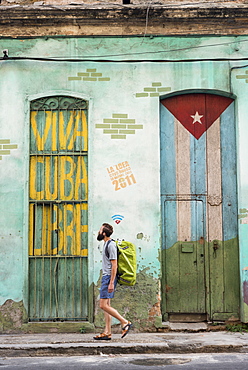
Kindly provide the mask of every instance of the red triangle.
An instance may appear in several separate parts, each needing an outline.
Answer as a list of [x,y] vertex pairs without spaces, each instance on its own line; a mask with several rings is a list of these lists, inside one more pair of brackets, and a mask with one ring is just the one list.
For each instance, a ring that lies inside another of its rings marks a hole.
[[179,95],[167,98],[161,101],[161,102],[190,133],[198,140],[202,135],[219,117],[225,110],[233,101],[233,99],[226,97],[212,94],[198,93]]

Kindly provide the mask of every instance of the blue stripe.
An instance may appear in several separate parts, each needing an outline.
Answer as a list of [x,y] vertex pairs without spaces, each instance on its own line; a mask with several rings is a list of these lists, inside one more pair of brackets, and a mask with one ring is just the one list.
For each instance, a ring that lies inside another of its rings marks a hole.
[[174,123],[175,117],[160,103],[160,120],[161,126],[160,131],[161,153],[161,167],[160,171],[161,177],[161,194],[163,195],[176,194],[176,164],[175,141]]
[[193,135],[190,135],[190,189],[192,197],[196,197],[202,199],[201,201],[192,201],[191,206],[191,229],[192,241],[198,240],[202,237],[206,238],[205,227],[206,213],[205,200],[202,195],[206,194],[206,131],[199,139],[195,139]]
[[167,249],[171,247],[176,243],[178,239],[177,234],[177,202],[173,200],[169,201],[168,200],[164,202],[164,218],[163,216],[164,224],[164,238],[165,240],[163,249]]
[[221,151],[222,155],[221,159],[222,173],[222,195],[223,203],[222,201],[223,223],[223,240],[228,240],[233,238],[237,236],[237,187],[236,178],[237,174],[236,169],[236,138],[234,112],[234,103],[232,103],[225,111],[221,116]]
[[204,214],[205,212],[205,208],[204,201],[202,200],[191,201],[191,239],[192,241],[196,241],[200,240],[201,237],[205,238],[206,237],[205,228],[205,219],[206,219]]
[[190,181],[191,195],[199,195],[206,194],[206,131],[199,140],[195,139],[193,135],[190,135],[190,171],[191,177]]
[[175,126],[174,124],[175,118],[161,103],[160,108],[160,137],[161,159],[161,168],[160,170],[161,178],[162,211],[163,215],[163,249],[172,247],[177,241],[177,206],[176,201],[172,201],[166,200],[169,195],[176,195],[176,163],[175,140]]

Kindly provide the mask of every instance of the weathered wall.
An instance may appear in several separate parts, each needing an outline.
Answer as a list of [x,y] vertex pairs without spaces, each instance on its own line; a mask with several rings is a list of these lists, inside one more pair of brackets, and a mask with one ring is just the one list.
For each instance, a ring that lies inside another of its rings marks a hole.
[[247,134],[247,126],[245,122],[245,117],[247,113],[247,108],[246,104],[247,100],[247,87],[248,80],[245,78],[248,72],[246,67],[232,65],[232,80],[233,92],[237,95],[238,103],[237,119],[239,123],[237,135],[237,141],[239,164],[239,176],[238,180],[239,186],[239,216],[240,228],[239,233],[240,255],[241,285],[240,287],[243,301],[241,307],[241,313],[244,321],[248,322],[248,278],[247,274],[248,268],[247,240],[248,210],[247,204],[248,188],[247,165],[246,166],[247,152],[247,144],[246,140]]
[[34,5],[1,6],[0,21],[0,34],[4,36],[21,37],[57,35],[79,36],[100,35],[189,35],[215,34],[220,35],[245,35],[247,31],[247,25],[248,10],[246,2],[218,2],[214,3],[204,2],[200,3],[179,1],[171,3],[162,4],[126,5],[104,4],[100,6],[98,3],[77,5],[73,2],[67,5],[42,4],[42,2],[35,2]]
[[[138,272],[136,285],[132,287],[119,286],[112,301],[112,305],[129,320],[136,323],[134,329],[137,331],[156,331],[157,328],[162,327],[162,319],[160,305],[161,298],[160,297],[160,285],[155,277],[149,271],[149,267]],[[99,292],[97,287],[95,289],[95,319],[94,323],[96,328],[100,328],[104,327],[104,317],[103,312],[99,307]],[[120,323],[116,320],[114,318],[112,324],[114,325]],[[119,332],[119,324],[115,331]],[[99,278],[97,286],[100,286],[100,280]]]
[[[199,6],[199,2],[196,0],[192,0],[188,1],[184,0],[173,0],[169,2],[166,0],[157,0],[155,3],[151,2],[150,3],[145,0],[112,0],[111,2],[108,0],[102,0],[97,2],[94,0],[74,1],[68,0],[44,0],[40,1],[32,0],[1,0],[1,6],[8,5],[12,5],[16,4],[23,5],[32,5],[36,6],[47,5],[58,5],[56,6],[63,5],[92,6],[99,7],[107,7],[115,5],[131,7],[133,5],[150,7],[153,6],[164,6],[174,4],[180,5],[184,4],[195,3]],[[244,0],[216,0],[211,2],[213,6],[216,5],[225,3],[234,6],[236,6],[248,3]],[[207,4],[209,0],[202,0],[201,5]]]
[[[9,300],[23,303],[27,311],[28,269],[28,221],[29,101],[38,97],[61,94],[80,97],[89,101],[89,252],[89,285],[98,285],[101,265],[101,244],[95,240],[101,222],[109,222],[115,225],[114,238],[124,238],[136,243],[138,254],[138,283],[133,289],[121,288],[116,295],[115,304],[119,309],[137,322],[137,328],[152,330],[161,325],[161,315],[159,307],[161,270],[160,266],[161,230],[160,189],[159,99],[172,92],[205,90],[236,94],[237,100],[237,119],[239,182],[239,207],[242,216],[240,226],[241,283],[244,288],[241,303],[243,321],[248,321],[247,298],[247,233],[248,183],[246,171],[247,104],[246,61],[229,63],[225,58],[245,58],[247,54],[247,37],[182,37],[84,38],[2,39],[0,43],[2,49],[8,49],[10,57],[23,57],[23,59],[0,61],[0,136],[1,156],[0,249],[1,253],[0,306]],[[118,164],[123,164],[130,171],[125,175],[132,176],[122,188],[111,176],[117,169]],[[136,126],[135,133],[111,132],[107,131],[113,122]],[[123,220],[116,225],[111,217],[116,214],[123,215]],[[95,306],[95,323],[100,326],[102,318]],[[62,61],[44,60],[50,57],[61,57]],[[74,61],[62,60],[72,57],[88,61]],[[98,291],[95,287],[94,300],[98,302]],[[208,61],[208,57],[224,59],[217,61]],[[24,59],[33,57],[45,58],[40,60]],[[243,70],[234,68],[243,65]],[[144,298],[149,296],[149,302]]]

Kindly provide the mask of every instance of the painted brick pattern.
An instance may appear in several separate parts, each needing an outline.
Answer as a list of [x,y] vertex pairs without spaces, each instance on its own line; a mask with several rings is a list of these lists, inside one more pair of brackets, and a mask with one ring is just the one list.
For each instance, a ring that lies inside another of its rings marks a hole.
[[76,77],[68,77],[68,80],[71,81],[81,81],[79,80],[92,82],[103,81],[110,81],[110,77],[106,77],[102,75],[103,74],[99,72],[98,73],[96,68],[90,68],[83,72],[79,72]]
[[9,139],[0,139],[0,160],[2,160],[3,156],[12,154],[11,153],[12,148],[13,149],[17,149],[18,147],[19,146],[15,144],[11,144]]
[[236,79],[244,79],[247,84],[248,82],[248,70],[246,70],[244,75],[238,75],[237,74]]
[[164,85],[163,87],[161,82],[154,82],[153,81],[152,86],[144,88],[143,92],[137,93],[134,95],[138,98],[143,97],[158,97],[163,93],[171,91],[171,87],[165,87]]
[[248,209],[244,208],[242,208],[241,210],[240,208],[240,212],[238,216],[238,217],[240,224],[248,224]]
[[144,129],[142,124],[137,124],[135,119],[132,119],[128,118],[128,114],[114,113],[111,118],[107,118],[103,119],[103,123],[94,125],[97,129],[101,129],[103,130],[103,134],[106,134],[111,135],[111,139],[126,139],[128,134],[129,135],[134,135],[136,132],[136,130]]

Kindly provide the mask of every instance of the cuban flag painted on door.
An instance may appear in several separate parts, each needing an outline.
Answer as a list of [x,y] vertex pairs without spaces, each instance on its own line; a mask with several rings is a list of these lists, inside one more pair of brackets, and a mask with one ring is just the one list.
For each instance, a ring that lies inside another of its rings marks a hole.
[[[199,253],[192,252],[192,269],[201,263],[204,267],[202,271],[198,268],[194,279],[201,280],[200,275],[207,269],[217,269],[223,270],[215,279],[223,281],[221,288],[216,287],[216,292],[225,291],[230,284],[223,280],[223,271],[229,267],[227,249],[232,249],[227,242],[226,247],[223,242],[237,240],[237,202],[236,169],[236,151],[234,111],[234,100],[228,97],[204,93],[193,93],[169,97],[161,101],[161,195],[163,206],[163,249],[170,249],[179,242],[200,242],[203,246]],[[179,270],[182,258],[189,258],[190,252],[190,246],[180,246],[189,252],[181,255],[176,251],[173,260],[178,258]],[[223,296],[217,309],[220,312],[227,312],[227,308],[223,306]],[[237,246],[233,246],[236,261],[238,259]],[[202,287],[209,285],[203,278]],[[206,266],[206,253],[210,266]],[[178,276],[178,281],[182,282],[183,277]],[[172,304],[171,310],[178,311]],[[214,292],[215,286],[211,286],[212,292]],[[232,252],[229,258],[234,259]],[[236,262],[235,273],[238,273]],[[206,309],[203,303],[202,312]],[[179,297],[174,297],[176,302]],[[193,312],[198,309],[192,308]]]

